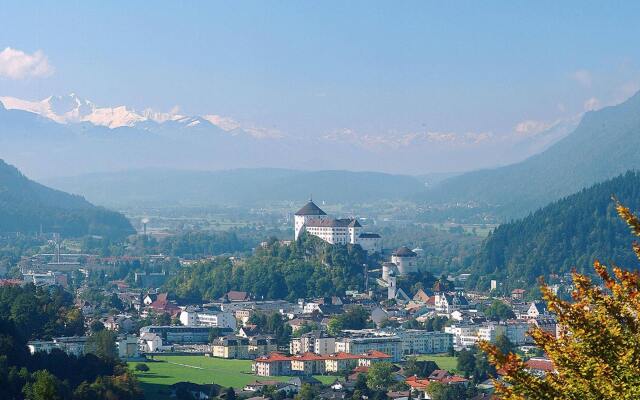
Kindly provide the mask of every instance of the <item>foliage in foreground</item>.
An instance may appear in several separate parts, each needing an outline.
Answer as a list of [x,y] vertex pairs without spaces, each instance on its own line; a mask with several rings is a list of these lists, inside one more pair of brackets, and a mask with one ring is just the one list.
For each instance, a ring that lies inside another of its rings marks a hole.
[[[505,354],[496,347],[485,342],[481,345],[497,368],[504,372],[504,382],[497,382],[496,393],[499,398],[512,400],[531,399],[579,399],[592,400],[635,399],[640,398],[640,273],[623,270],[615,265],[611,276],[606,266],[595,260],[594,269],[602,280],[604,287],[599,287],[587,276],[573,272],[574,289],[572,302],[562,300],[555,296],[548,286],[543,285],[542,292],[550,310],[557,315],[558,322],[562,328],[558,338],[540,329],[534,329],[531,334],[537,345],[544,350],[553,363],[555,371],[544,376],[535,375],[527,371],[525,364],[520,358],[512,353]],[[634,235],[640,237],[640,220],[616,200],[616,212],[629,226]],[[640,261],[640,244],[634,242],[632,248]]]

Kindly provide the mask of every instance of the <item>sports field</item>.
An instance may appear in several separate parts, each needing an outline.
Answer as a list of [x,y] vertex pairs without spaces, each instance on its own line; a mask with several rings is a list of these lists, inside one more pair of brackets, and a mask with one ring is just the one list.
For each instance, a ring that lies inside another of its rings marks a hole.
[[[154,361],[145,362],[149,368],[149,372],[140,372],[136,371],[136,375],[141,383],[147,398],[167,398],[169,385],[182,381],[203,384],[215,383],[224,387],[232,386],[237,389],[241,389],[245,385],[256,380],[275,380],[286,381],[291,377],[257,377],[251,373],[251,360],[232,360],[193,355],[195,356],[154,356]],[[336,380],[336,376],[315,376],[324,383],[330,383]],[[136,362],[129,362],[129,368],[134,369]]]
[[434,361],[439,367],[441,369],[447,370],[451,372],[455,371],[457,367],[457,357],[455,357],[444,355],[422,355],[417,357],[418,360],[430,361]]

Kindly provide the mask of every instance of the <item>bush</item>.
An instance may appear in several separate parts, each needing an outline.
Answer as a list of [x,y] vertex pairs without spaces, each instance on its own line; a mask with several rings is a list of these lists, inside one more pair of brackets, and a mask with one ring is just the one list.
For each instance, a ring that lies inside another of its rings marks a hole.
[[136,371],[145,372],[149,371],[149,368],[147,364],[143,363],[138,363],[135,365],[135,369]]

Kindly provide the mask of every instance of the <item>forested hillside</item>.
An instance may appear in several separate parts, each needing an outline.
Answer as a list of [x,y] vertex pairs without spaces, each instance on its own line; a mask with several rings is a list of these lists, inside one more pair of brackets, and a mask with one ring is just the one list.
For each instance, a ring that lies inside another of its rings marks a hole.
[[46,232],[58,232],[65,236],[97,235],[111,237],[121,237],[135,232],[125,216],[118,213],[94,206],[83,198],[49,188],[30,180],[23,175],[14,167],[7,164],[0,160],[0,232],[19,232],[28,233],[37,232],[41,229]]
[[631,268],[635,263],[635,257],[628,245],[633,238],[624,222],[617,217],[614,203],[611,199],[613,194],[623,203],[634,211],[640,210],[640,172],[628,172],[625,174],[593,186],[549,205],[523,219],[499,226],[486,240],[472,265],[474,277],[472,282],[483,288],[488,288],[490,279],[497,279],[509,287],[534,286],[538,277],[555,273],[560,274],[568,272],[575,266],[579,272],[591,272],[593,259],[598,259],[604,263],[614,262],[618,265]]
[[294,301],[299,298],[343,294],[346,289],[362,289],[364,285],[363,264],[367,262],[367,254],[358,246],[332,246],[315,237],[303,235],[298,241],[285,246],[275,241],[267,247],[258,249],[254,255],[238,262],[234,265],[228,258],[222,257],[184,268],[166,284],[167,289],[181,299],[194,301],[218,299],[230,290],[240,290],[249,292],[259,299],[286,299]]
[[519,163],[495,169],[476,171],[447,179],[421,198],[431,202],[478,202],[495,206],[499,214],[505,218],[520,217],[551,202],[576,192],[595,183],[612,178],[628,170],[640,168],[640,92],[621,104],[585,114],[575,131],[543,152]]

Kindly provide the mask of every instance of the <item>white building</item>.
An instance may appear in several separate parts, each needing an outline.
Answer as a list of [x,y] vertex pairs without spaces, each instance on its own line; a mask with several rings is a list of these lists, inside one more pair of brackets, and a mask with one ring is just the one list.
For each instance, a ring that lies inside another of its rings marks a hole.
[[124,335],[126,336],[119,337],[116,343],[118,350],[118,354],[121,359],[135,358],[139,357],[139,353],[138,338],[134,335]]
[[35,354],[37,352],[43,352],[50,353],[52,350],[57,349],[61,350],[70,355],[81,356],[85,353],[86,343],[89,337],[85,336],[75,336],[73,337],[57,337],[50,341],[45,341],[39,340],[29,341],[27,345],[31,354]]
[[180,313],[180,321],[183,326],[206,326],[220,328],[228,328],[234,330],[236,329],[236,319],[234,314],[230,312],[218,312],[203,310],[205,311],[185,310]]
[[335,352],[335,343],[336,339],[325,334],[319,331],[316,331],[301,335],[299,338],[292,338],[290,345],[290,354],[301,354],[310,352],[323,355],[326,354],[331,354]]
[[381,251],[381,239],[379,235],[370,233],[362,232],[362,227],[356,218],[346,218],[338,219],[330,217],[311,200],[294,214],[294,227],[295,239],[297,240],[301,233],[306,232],[311,235],[316,236],[331,244],[358,244],[365,250],[369,252],[377,252]]
[[417,272],[417,254],[405,246],[399,248],[392,253],[391,261],[396,267],[399,275],[404,275]]
[[452,294],[439,292],[434,294],[435,311],[440,315],[444,315],[448,316],[455,311],[467,309],[469,308],[469,303],[465,296],[456,293]]

